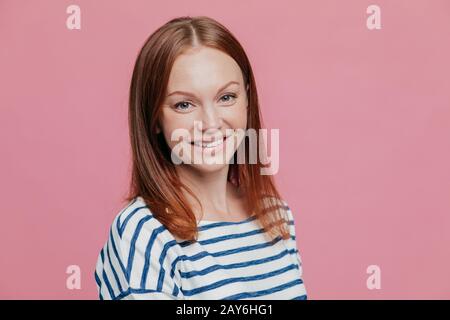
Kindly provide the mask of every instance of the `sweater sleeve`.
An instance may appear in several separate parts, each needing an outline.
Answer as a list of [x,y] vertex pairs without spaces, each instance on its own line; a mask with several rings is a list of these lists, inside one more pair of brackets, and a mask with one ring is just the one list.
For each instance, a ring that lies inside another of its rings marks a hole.
[[302,282],[302,286],[303,294],[297,297],[296,299],[307,300],[308,298],[307,291],[304,283],[303,268],[301,255],[298,249],[296,236],[295,223],[295,219],[291,210],[287,203],[283,201],[286,210],[288,223],[289,227],[289,231],[291,236],[288,242],[287,246],[293,255],[293,259],[298,265],[299,276]]
[[300,253],[298,249],[296,236],[295,219],[291,210],[288,204],[284,201],[283,202],[286,210],[289,228],[289,231],[291,235],[291,239],[289,240],[290,244],[290,246],[296,253],[297,263],[298,261],[299,266],[302,266],[302,259]]
[[130,208],[115,218],[110,228],[108,240],[101,250],[97,260],[96,269],[94,274],[100,299],[113,300],[154,300],[183,299],[179,274],[176,269],[179,256],[175,239],[165,227],[155,218],[151,214],[148,208]]

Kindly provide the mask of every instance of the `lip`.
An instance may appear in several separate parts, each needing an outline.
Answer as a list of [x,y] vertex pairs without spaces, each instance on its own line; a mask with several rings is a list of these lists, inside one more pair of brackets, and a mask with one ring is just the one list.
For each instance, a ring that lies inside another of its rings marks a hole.
[[212,141],[210,140],[201,140],[193,141],[189,142],[192,144],[197,143],[214,143],[221,140],[225,141],[225,140],[231,136],[232,136],[232,134],[230,135],[223,137],[225,138],[213,140]]
[[[221,148],[224,144],[227,139],[233,135],[229,135],[227,136],[226,136],[222,139],[217,139],[212,141],[208,140],[204,140],[192,141],[189,143],[192,145],[194,145],[194,147],[199,147],[203,149],[212,149]],[[205,146],[202,144],[212,144],[212,146],[208,147],[209,146]],[[215,143],[220,142],[219,144],[215,144]]]

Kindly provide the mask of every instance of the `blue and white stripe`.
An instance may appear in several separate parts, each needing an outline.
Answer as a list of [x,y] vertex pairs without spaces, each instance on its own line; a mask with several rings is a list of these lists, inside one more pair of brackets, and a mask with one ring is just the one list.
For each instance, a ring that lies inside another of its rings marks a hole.
[[109,231],[109,238],[100,252],[94,274],[100,299],[210,299],[214,300],[227,299],[308,299],[302,277],[302,261],[296,244],[294,219],[291,211],[285,202],[291,237],[286,240],[279,238],[271,240],[266,237],[257,219],[253,217],[239,222],[222,222],[200,221],[198,242],[192,243],[176,238],[154,217],[142,198],[138,196],[126,206],[115,218]]

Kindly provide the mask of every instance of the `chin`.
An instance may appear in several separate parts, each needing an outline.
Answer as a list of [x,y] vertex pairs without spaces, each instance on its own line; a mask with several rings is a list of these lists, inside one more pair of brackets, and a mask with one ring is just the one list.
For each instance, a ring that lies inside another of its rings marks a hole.
[[211,173],[221,171],[228,167],[230,165],[227,163],[223,164],[190,164],[187,166],[198,172],[203,173]]

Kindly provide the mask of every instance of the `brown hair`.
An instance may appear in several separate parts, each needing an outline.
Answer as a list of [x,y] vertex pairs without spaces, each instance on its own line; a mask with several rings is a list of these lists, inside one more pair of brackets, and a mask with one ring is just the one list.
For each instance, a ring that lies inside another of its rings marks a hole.
[[[179,238],[193,241],[197,239],[197,220],[182,191],[182,187],[200,203],[194,193],[180,181],[170,157],[170,150],[162,134],[157,135],[155,130],[160,113],[160,107],[164,98],[171,69],[177,56],[189,48],[203,46],[218,49],[232,57],[240,67],[245,82],[248,86],[248,106],[247,129],[252,128],[258,132],[261,127],[261,119],[254,75],[248,58],[243,48],[231,32],[218,22],[205,16],[191,17],[187,16],[173,19],[156,30],[146,41],[140,51],[135,64],[130,87],[129,106],[129,125],[132,154],[132,173],[130,187],[126,200],[130,201],[138,196],[142,197],[153,214],[168,230]],[[245,163],[230,163],[228,180],[235,181],[240,190],[245,191],[247,207],[252,208],[259,222],[271,237],[279,236],[285,239],[290,236],[283,214],[287,204],[281,199],[271,175],[260,175],[260,169],[265,166],[257,158],[257,163],[253,164],[248,163],[248,147],[246,147]],[[242,143],[248,144],[247,135]]]

